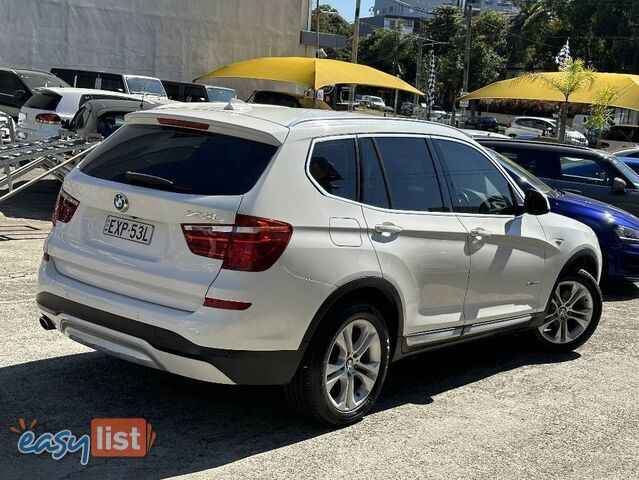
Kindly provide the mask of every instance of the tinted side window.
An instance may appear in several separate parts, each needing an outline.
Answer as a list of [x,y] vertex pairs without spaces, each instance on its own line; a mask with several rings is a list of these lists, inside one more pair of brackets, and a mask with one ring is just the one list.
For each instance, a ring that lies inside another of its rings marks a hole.
[[438,181],[433,162],[427,147],[425,139],[414,137],[378,137],[376,141],[380,152],[389,184],[391,208],[398,210],[427,211],[443,211],[444,207]]
[[512,149],[504,148],[500,145],[490,146],[492,148],[513,161],[536,176],[542,178],[559,180],[562,177],[561,168],[558,155],[551,152],[523,149]]
[[567,156],[562,156],[560,159],[562,174],[562,179],[566,181],[599,185],[612,185],[612,180],[613,176],[602,162],[598,162],[593,159]]
[[181,101],[180,94],[180,88],[177,84],[167,83],[163,83],[163,85],[167,94],[168,98],[172,100]]
[[0,72],[0,93],[9,95],[13,95],[16,90],[26,90],[25,86],[22,84],[15,74],[6,72]]
[[442,158],[442,164],[451,193],[454,211],[462,213],[487,214],[507,214],[515,212],[513,208],[516,204],[511,186],[504,176],[492,162],[478,151],[471,147],[457,142],[437,140],[438,149]]
[[315,143],[309,168],[312,176],[326,192],[341,197],[352,200],[357,200],[357,169],[355,143],[354,139],[341,139]]
[[89,88],[93,89],[96,88],[96,81],[98,77],[98,73],[82,72],[78,72],[76,78],[76,88]]
[[371,138],[363,138],[359,140],[359,145],[361,172],[361,192],[362,196],[361,201],[366,204],[379,207],[386,208],[390,206],[384,178],[375,147]]
[[115,75],[102,74],[101,77],[100,89],[105,90],[119,92],[125,92],[125,88],[123,80],[121,76]]
[[186,102],[203,102],[207,101],[205,87],[200,87],[186,86],[184,89],[184,96]]
[[81,169],[86,175],[122,183],[136,183],[127,177],[128,171],[161,177],[174,183],[172,187],[143,185],[147,188],[167,189],[180,193],[200,195],[240,195],[250,190],[261,176],[277,149],[273,146],[241,138],[206,132],[149,125],[131,125],[120,128],[87,156]]

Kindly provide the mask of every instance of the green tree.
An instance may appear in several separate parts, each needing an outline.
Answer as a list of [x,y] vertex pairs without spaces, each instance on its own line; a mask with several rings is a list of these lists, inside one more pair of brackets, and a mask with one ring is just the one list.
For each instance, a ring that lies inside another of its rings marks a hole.
[[[324,48],[328,58],[345,61],[350,61],[351,57],[351,51],[353,28],[351,24],[341,17],[336,9],[326,3],[319,6],[320,13],[319,15],[320,25],[319,29],[321,33],[326,33],[347,36],[347,47],[338,49],[332,48]],[[311,30],[316,32],[317,18],[317,11],[315,8],[312,13],[312,25]]]
[[609,106],[619,97],[619,93],[616,88],[611,85],[605,85],[598,90],[595,96],[595,99],[590,108],[590,116],[585,123],[586,126],[599,132],[603,132],[612,124],[614,116],[614,110]]
[[582,89],[587,87],[590,88],[595,80],[595,71],[585,65],[585,62],[581,59],[575,59],[569,58],[567,62],[560,67],[560,74],[557,76],[549,76],[542,73],[528,73],[518,78],[520,82],[527,81],[531,83],[539,83],[559,92],[565,97],[561,109],[560,123],[558,131],[558,138],[562,143],[565,139],[566,123],[568,106],[570,102],[570,96]]

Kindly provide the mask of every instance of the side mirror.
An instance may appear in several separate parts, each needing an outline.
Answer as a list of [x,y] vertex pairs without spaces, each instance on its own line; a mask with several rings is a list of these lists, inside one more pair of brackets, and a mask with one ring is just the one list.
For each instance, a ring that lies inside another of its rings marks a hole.
[[28,96],[27,92],[24,90],[20,89],[13,92],[13,97],[18,100],[26,100]]
[[548,200],[546,196],[537,190],[533,189],[528,189],[525,194],[524,208],[523,206],[524,213],[527,213],[531,215],[543,215],[550,212],[550,205]]
[[613,183],[612,187],[614,192],[617,193],[625,193],[625,190],[627,186],[626,182],[623,179],[616,177],[613,179]]

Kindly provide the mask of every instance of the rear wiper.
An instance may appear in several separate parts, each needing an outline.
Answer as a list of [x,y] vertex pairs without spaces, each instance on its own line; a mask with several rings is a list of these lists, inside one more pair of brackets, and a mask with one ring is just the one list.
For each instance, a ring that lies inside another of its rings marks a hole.
[[158,176],[142,173],[141,172],[127,171],[125,174],[129,183],[156,187],[163,189],[175,191],[191,191],[190,187],[181,186],[174,184],[174,182],[168,179]]

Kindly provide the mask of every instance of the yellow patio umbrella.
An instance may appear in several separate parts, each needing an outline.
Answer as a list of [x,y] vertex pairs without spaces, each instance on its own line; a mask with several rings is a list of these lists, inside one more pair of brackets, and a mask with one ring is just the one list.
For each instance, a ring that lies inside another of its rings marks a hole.
[[301,84],[316,90],[329,85],[342,84],[353,84],[374,86],[384,88],[400,90],[420,95],[424,94],[406,82],[398,78],[368,66],[328,59],[321,59],[305,57],[263,57],[228,65],[200,76],[193,80],[195,81],[205,78],[244,78],[277,81]]
[[[462,100],[485,99],[516,99],[564,102],[563,94],[538,81],[533,82],[523,76],[511,79],[500,81],[481,88],[461,97]],[[593,85],[584,87],[570,96],[570,103],[577,103],[592,104],[597,93],[602,87],[609,85],[616,89],[618,96],[610,106],[616,107],[639,110],[639,75],[608,73],[596,73]],[[552,77],[561,75],[561,72],[546,72],[544,76]]]

